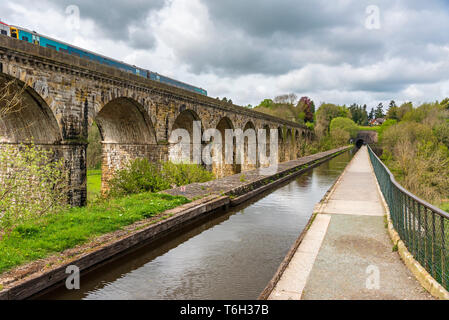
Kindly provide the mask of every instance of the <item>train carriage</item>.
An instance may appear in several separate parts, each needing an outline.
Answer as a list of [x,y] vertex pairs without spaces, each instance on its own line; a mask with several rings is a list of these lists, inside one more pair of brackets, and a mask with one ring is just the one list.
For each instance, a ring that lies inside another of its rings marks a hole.
[[0,21],[0,33],[1,35],[10,36],[10,26]]
[[23,28],[15,26],[10,26],[0,21],[0,29],[2,34],[37,45],[53,49],[57,51],[87,59],[132,73],[139,76],[149,79],[194,92],[207,96],[207,91],[201,88],[196,87],[183,82],[166,77],[153,72],[112,59],[65,43]]

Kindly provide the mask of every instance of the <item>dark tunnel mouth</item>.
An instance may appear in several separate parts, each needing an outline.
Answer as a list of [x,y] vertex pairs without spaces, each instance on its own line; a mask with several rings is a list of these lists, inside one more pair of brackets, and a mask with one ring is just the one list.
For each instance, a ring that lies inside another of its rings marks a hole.
[[362,139],[358,139],[356,143],[357,148],[361,148],[365,143],[366,142]]

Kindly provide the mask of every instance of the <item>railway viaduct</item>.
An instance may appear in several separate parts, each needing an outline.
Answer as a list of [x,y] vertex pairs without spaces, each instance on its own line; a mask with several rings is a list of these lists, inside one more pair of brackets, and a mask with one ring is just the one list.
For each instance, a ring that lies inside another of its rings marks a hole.
[[[201,95],[162,84],[91,61],[0,35],[0,86],[15,80],[15,87],[21,94],[20,106],[0,119],[0,146],[32,143],[53,150],[56,158],[63,158],[69,173],[70,203],[76,207],[86,204],[86,157],[88,128],[95,120],[100,130],[103,148],[102,175],[103,188],[107,188],[107,182],[115,171],[131,159],[144,157],[154,161],[167,161],[170,148],[169,138],[172,131],[181,128],[192,134],[193,122],[200,121],[203,130],[215,128],[222,132],[227,129],[273,129],[279,131],[279,162],[292,160],[301,156],[303,143],[308,139],[312,139],[312,132],[299,124],[267,115]],[[232,165],[211,168],[218,178],[246,171],[256,166]]]

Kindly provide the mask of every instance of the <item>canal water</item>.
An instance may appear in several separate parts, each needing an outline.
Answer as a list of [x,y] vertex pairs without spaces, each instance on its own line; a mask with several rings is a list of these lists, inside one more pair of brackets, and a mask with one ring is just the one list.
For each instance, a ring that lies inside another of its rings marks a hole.
[[90,300],[129,299],[152,299],[156,300],[175,299],[206,299],[227,300],[256,299],[274,275],[283,259],[306,225],[316,204],[320,201],[353,157],[353,150],[343,154],[289,182],[276,190],[265,194],[228,212],[216,213],[206,221],[201,221],[178,233],[117,260],[86,275],[81,275],[81,290],[71,292],[62,287],[40,298],[42,299],[86,299]]

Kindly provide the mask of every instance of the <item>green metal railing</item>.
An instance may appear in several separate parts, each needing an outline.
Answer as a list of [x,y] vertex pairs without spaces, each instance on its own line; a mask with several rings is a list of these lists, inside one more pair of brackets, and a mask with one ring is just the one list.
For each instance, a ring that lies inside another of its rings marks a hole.
[[448,263],[449,253],[448,249],[449,243],[449,214],[419,198],[409,192],[397,183],[393,175],[372,150],[369,146],[368,148],[370,156],[379,185],[389,208],[392,222],[401,239],[414,257],[429,273],[429,274],[445,288],[449,290],[449,268]]

